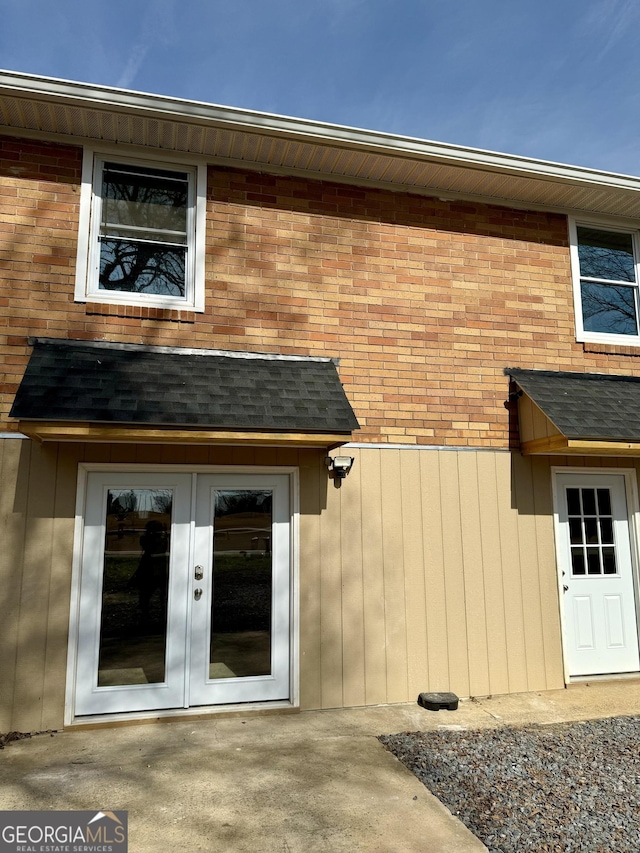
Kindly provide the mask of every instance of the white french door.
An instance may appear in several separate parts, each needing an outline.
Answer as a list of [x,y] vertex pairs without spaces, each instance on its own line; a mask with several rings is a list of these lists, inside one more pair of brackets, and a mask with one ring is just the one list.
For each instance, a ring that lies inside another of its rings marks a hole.
[[560,572],[560,592],[563,609],[565,655],[569,674],[573,676],[635,672],[640,668],[636,609],[629,518],[624,475],[588,472],[582,473],[558,473],[556,478],[558,505],[558,557]]
[[79,600],[75,682],[75,715],[134,712],[198,706],[288,699],[290,687],[290,482],[287,474],[131,473],[89,472],[87,479]]

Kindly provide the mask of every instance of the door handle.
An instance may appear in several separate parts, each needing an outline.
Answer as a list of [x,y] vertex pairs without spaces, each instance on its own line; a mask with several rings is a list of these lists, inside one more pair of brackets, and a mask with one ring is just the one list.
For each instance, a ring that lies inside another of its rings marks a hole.
[[567,585],[563,585],[563,591],[566,592],[568,591],[569,587]]
[[196,565],[194,572],[194,576],[195,580],[202,580],[204,575],[204,571],[202,566],[198,565],[197,567]]
[[202,595],[202,589],[198,588],[194,590],[194,597],[196,601],[200,600],[200,599]]

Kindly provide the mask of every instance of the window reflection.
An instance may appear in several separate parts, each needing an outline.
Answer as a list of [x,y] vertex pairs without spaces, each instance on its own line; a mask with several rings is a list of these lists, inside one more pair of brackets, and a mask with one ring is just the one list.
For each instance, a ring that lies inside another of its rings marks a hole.
[[172,490],[132,489],[128,490],[109,490],[107,497],[106,525],[104,551],[98,686],[161,683],[165,681],[165,663],[172,499]]
[[577,227],[583,326],[585,331],[634,336],[638,334],[638,313],[635,263],[632,234],[582,227]]
[[210,679],[267,675],[271,672],[272,540],[272,493],[268,491],[248,490],[224,490],[216,491],[214,529],[214,579],[211,612]]
[[100,255],[99,288],[129,293],[181,297],[185,295],[189,177],[187,173],[122,164],[104,163],[100,233]]

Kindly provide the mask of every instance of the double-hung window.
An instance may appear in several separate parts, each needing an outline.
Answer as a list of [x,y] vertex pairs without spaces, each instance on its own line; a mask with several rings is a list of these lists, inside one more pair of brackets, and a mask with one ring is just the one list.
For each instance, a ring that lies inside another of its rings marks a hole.
[[76,300],[204,310],[204,257],[204,167],[92,155],[89,164],[85,163],[81,219],[81,234],[76,291]]
[[616,229],[588,224],[572,223],[572,264],[573,268],[577,334],[578,340],[631,344],[640,344],[639,303],[638,235],[632,230]]

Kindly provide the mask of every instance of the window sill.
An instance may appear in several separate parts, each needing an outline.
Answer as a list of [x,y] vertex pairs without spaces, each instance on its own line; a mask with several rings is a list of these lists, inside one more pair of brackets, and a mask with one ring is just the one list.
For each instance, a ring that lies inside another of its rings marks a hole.
[[587,353],[613,355],[636,357],[640,357],[640,345],[624,345],[595,342],[583,342],[583,351]]
[[195,323],[196,317],[196,312],[192,310],[165,308],[141,305],[125,305],[113,303],[96,303],[86,302],[86,315],[111,316],[147,320],[154,320],[176,322],[191,324]]

